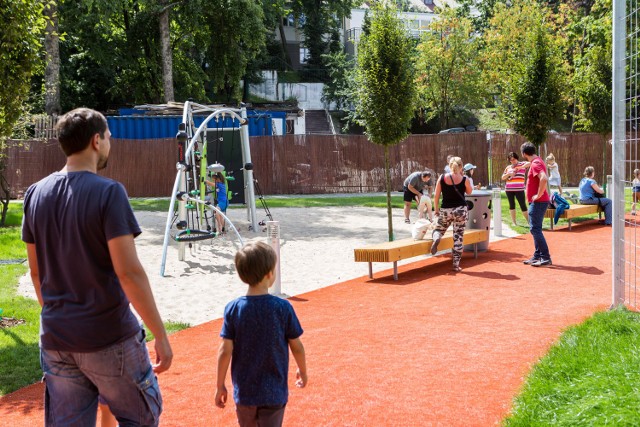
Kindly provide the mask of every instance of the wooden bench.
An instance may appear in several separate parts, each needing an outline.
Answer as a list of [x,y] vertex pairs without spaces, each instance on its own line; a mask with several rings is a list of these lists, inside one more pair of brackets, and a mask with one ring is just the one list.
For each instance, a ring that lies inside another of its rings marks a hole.
[[[433,241],[431,239],[425,240],[414,240],[412,237],[391,242],[387,242],[376,244],[354,249],[355,262],[368,262],[369,268],[369,278],[373,278],[372,265],[373,262],[393,262],[394,274],[394,280],[398,280],[397,261],[421,255],[430,254]],[[474,257],[477,258],[477,244],[489,240],[489,230],[469,229],[464,231],[463,245],[473,245],[474,249]],[[453,248],[453,236],[451,232],[447,232],[442,238],[438,246],[438,251]]]
[[[589,205],[573,204],[561,214],[559,218],[563,218],[568,220],[568,229],[571,230],[573,218],[581,217],[586,215],[598,213],[599,218],[601,218],[602,210],[599,205]],[[545,214],[545,218],[550,218],[550,229],[553,230],[554,226],[555,208],[549,208]]]

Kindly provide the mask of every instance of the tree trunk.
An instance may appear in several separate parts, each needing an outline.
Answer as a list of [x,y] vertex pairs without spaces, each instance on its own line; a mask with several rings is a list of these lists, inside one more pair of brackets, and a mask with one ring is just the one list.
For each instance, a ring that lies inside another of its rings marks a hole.
[[0,203],[2,206],[0,210],[0,227],[6,226],[6,221],[8,209],[10,198],[10,186],[7,180],[4,175],[5,171],[5,167],[4,160],[0,159],[0,191],[1,189],[0,198]]
[[60,62],[59,45],[58,22],[58,8],[57,1],[50,1],[45,3],[44,12],[47,22],[44,41],[46,54],[45,83],[45,112],[49,115],[59,114],[61,110],[60,103]]
[[387,204],[388,226],[388,235],[389,241],[394,241],[393,225],[392,218],[391,195],[391,186],[390,167],[389,152],[389,148],[386,144],[384,147],[385,163],[385,180],[386,192]]
[[169,18],[169,8],[167,7],[159,14],[159,24],[161,43],[162,71],[163,69],[163,83],[164,101],[167,103],[175,100],[174,96],[173,79],[172,74],[173,70],[171,45],[170,41]]

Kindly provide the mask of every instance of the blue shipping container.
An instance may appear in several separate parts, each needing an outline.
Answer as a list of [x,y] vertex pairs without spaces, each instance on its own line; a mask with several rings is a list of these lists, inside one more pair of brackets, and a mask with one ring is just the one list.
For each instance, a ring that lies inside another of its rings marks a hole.
[[[108,116],[107,121],[113,138],[126,139],[146,139],[173,138],[177,134],[179,125],[182,121],[182,116],[157,116],[135,115],[122,115],[120,116]],[[286,118],[286,112],[263,112],[247,111],[249,131],[249,136],[259,136],[272,135],[272,118]],[[213,129],[227,127],[237,127],[239,122],[228,116],[221,120],[208,122],[208,127]],[[195,116],[194,121],[197,127],[205,120],[206,116]]]

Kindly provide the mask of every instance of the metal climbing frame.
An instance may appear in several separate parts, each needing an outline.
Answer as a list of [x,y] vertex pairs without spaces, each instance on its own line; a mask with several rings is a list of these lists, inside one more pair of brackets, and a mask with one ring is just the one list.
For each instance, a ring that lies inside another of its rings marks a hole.
[[[166,261],[167,250],[176,209],[176,201],[178,205],[178,222],[187,221],[187,203],[193,204],[192,209],[197,209],[201,212],[207,208],[204,201],[203,173],[206,173],[206,162],[196,148],[200,144],[205,147],[207,124],[212,120],[224,119],[227,115],[240,123],[240,138],[242,153],[245,199],[247,207],[247,216],[250,223],[250,229],[256,233],[258,226],[256,215],[254,182],[249,142],[249,133],[246,109],[219,108],[210,106],[202,105],[188,101],[184,103],[182,123],[177,134],[179,154],[176,177],[172,191],[165,230],[160,275],[164,276]],[[200,240],[208,236],[197,236],[177,239],[179,246],[179,259],[184,260],[185,242]],[[210,113],[199,127],[195,127],[194,114]],[[234,226],[233,228],[241,242],[240,237]]]

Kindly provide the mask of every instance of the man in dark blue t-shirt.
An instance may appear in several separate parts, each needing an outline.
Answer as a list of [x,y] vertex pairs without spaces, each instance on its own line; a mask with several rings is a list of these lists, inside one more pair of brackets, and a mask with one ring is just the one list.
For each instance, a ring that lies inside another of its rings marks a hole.
[[[162,401],[155,375],[168,369],[172,361],[172,351],[145,272],[136,254],[134,239],[141,232],[129,203],[125,189],[120,183],[97,175],[97,171],[106,167],[110,149],[110,134],[105,117],[98,112],[88,109],[76,109],[62,116],[58,122],[59,142],[67,158],[65,167],[32,185],[25,194],[22,238],[26,245],[31,276],[39,302],[42,306],[40,346],[45,385],[45,425],[95,425],[99,394],[107,404],[121,425],[157,426],[162,408]],[[130,301],[155,336],[156,364],[151,366],[144,338],[144,332],[129,306]]]

